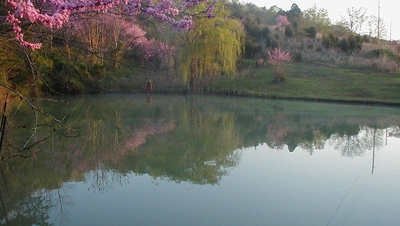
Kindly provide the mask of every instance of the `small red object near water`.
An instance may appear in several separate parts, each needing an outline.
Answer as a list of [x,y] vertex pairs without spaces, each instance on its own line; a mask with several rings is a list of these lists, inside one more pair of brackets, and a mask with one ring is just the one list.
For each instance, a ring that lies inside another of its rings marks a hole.
[[152,81],[150,80],[148,80],[146,84],[146,86],[145,90],[148,91],[152,91],[153,87],[152,85]]

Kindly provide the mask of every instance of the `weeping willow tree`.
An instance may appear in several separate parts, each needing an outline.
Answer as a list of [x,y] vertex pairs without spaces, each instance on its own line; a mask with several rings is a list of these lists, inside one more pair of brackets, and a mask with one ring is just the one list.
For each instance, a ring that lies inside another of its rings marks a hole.
[[223,73],[231,73],[236,71],[237,63],[243,51],[243,45],[245,36],[243,27],[240,21],[228,18],[228,11],[224,10],[222,4],[215,5],[216,16],[212,18],[200,18],[195,21],[195,28],[188,33],[187,39],[182,53],[180,57],[180,69],[184,83],[187,82],[189,78],[193,77],[212,76],[220,75]]

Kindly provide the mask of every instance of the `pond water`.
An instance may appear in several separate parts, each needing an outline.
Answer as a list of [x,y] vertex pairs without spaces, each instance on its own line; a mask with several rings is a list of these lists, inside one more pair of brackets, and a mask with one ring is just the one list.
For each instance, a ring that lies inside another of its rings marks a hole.
[[[79,129],[72,132],[48,120],[40,123],[37,134],[30,141],[34,146],[22,152],[23,156],[3,160],[0,166],[1,173],[0,192],[1,225],[215,225],[397,225],[400,221],[400,108],[349,105],[242,98],[202,96],[116,94],[71,98],[68,103],[41,103],[45,110],[58,118],[65,118],[66,126]],[[7,132],[2,154],[11,153],[30,136],[31,111],[22,107],[10,119],[9,124],[16,128]]]

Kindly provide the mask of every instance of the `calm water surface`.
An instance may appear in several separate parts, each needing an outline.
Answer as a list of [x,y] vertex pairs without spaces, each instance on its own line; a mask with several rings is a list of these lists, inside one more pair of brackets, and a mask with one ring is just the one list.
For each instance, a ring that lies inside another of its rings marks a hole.
[[[67,125],[79,129],[77,134],[49,122],[43,123],[31,143],[39,143],[22,153],[28,158],[19,157],[3,161],[0,166],[1,173],[0,192],[1,225],[363,225],[398,225],[400,221],[400,108],[361,106],[239,98],[187,96],[103,95],[101,96],[77,97],[67,103],[42,103],[47,111],[60,118],[66,116]],[[19,127],[6,133],[7,144],[2,153],[12,153],[14,147],[22,144],[32,132],[22,126],[31,123],[29,109],[20,108],[10,121]]]

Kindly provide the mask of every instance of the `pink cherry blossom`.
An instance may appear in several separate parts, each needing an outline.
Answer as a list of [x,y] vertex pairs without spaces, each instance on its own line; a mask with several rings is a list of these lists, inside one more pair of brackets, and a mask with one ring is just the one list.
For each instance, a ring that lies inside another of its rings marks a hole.
[[286,76],[283,70],[283,66],[291,61],[291,57],[289,53],[286,53],[277,48],[273,49],[275,50],[269,51],[268,52],[268,58],[269,56],[268,62],[273,65],[276,66],[277,74],[275,78],[276,81],[282,81],[284,80]]
[[273,65],[279,66],[279,65],[287,63],[291,61],[291,58],[290,53],[286,53],[277,48],[275,48],[275,49],[271,51],[269,49],[268,54],[268,58],[269,56],[268,62]]
[[[147,0],[145,5],[139,0],[50,0],[45,0],[41,3],[35,3],[35,5],[29,0],[7,0],[8,5],[12,11],[8,11],[7,22],[11,24],[17,41],[22,45],[35,50],[41,47],[41,43],[31,43],[25,40],[21,26],[21,21],[27,20],[31,23],[36,23],[49,28],[62,28],[70,19],[72,14],[78,12],[91,12],[95,11],[102,12],[106,12],[114,7],[118,7],[118,9],[122,9],[124,13],[133,16],[140,14],[144,14],[165,22],[172,25],[177,30],[187,30],[193,28],[193,18],[189,15],[179,16],[188,10],[187,9],[204,2],[208,2],[210,0],[183,0],[180,5],[176,5],[176,1],[170,0],[159,0],[157,1]],[[214,7],[210,7],[204,12],[210,18]],[[215,2],[208,3],[212,6]]]
[[[113,37],[95,46],[105,49],[98,51],[103,51],[107,48],[115,48],[119,40],[123,39],[124,41],[123,50],[130,50],[134,48],[141,52],[145,58],[149,58],[155,55],[159,55],[161,57],[175,53],[175,49],[167,44],[157,41],[153,39],[149,39],[146,37],[146,33],[134,19],[124,17],[111,13],[103,13],[101,16],[101,21],[105,28]],[[79,14],[74,16],[72,20],[68,23],[69,32],[81,37],[84,42],[91,43],[91,41],[87,39],[87,36],[83,35],[81,31],[88,29],[88,20],[82,18]],[[94,21],[98,20],[98,17],[90,19]]]

